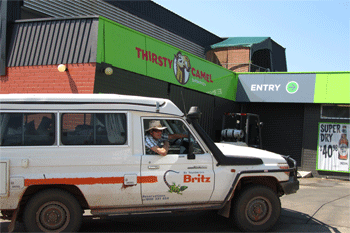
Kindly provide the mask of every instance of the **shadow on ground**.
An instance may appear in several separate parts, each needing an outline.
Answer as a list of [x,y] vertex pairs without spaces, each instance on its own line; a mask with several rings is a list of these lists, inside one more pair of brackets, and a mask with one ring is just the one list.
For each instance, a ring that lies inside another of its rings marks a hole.
[[332,226],[329,225],[318,220],[307,214],[292,210],[284,208],[282,208],[281,215],[279,220],[271,231],[272,232],[337,232],[341,233],[340,232],[336,227]]
[[[212,211],[206,211],[206,212],[178,214],[163,214],[141,215],[117,216],[112,216],[100,219],[91,217],[84,217],[83,224],[80,231],[83,232],[239,232],[239,230],[227,219],[218,215]],[[283,208],[279,220],[270,232],[340,232],[337,229],[317,220],[306,214]],[[1,222],[1,232],[7,232],[7,228],[10,222]],[[15,228],[15,232],[23,232],[24,228],[23,224],[17,223]]]

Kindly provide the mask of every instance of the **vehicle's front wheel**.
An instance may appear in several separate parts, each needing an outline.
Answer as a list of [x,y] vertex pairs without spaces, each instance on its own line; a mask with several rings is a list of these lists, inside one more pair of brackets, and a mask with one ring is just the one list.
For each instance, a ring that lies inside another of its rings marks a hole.
[[82,219],[82,209],[75,197],[69,193],[63,190],[55,189],[50,189],[38,193],[30,199],[26,206],[24,210],[23,218],[25,227],[28,232],[74,232],[78,231],[81,225]]
[[269,230],[277,221],[280,215],[281,209],[281,204],[279,199],[276,193],[271,189],[265,186],[259,185],[254,185],[242,190],[242,191],[234,201],[233,208],[232,216],[234,221],[238,228],[243,231],[254,232],[263,232]]

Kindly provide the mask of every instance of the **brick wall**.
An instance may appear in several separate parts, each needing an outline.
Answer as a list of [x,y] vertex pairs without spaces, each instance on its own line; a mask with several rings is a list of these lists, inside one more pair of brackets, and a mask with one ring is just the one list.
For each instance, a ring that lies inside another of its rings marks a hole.
[[214,63],[222,66],[226,68],[235,72],[249,72],[250,47],[230,47],[228,48],[220,48],[208,51],[206,55],[206,59]]
[[96,63],[86,63],[84,64],[66,64],[68,71],[60,73],[57,69],[57,65],[26,66],[20,67],[7,67],[6,74],[5,76],[0,76],[0,94],[15,93],[93,93],[96,67]]

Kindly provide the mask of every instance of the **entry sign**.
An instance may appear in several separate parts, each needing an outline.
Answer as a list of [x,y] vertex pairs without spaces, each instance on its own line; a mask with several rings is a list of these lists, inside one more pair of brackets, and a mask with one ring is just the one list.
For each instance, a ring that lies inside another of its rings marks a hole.
[[343,172],[349,172],[349,139],[348,139],[350,132],[350,124],[328,123],[320,123],[319,126],[318,152],[317,153],[318,161],[317,170],[321,170]]
[[257,102],[302,103],[314,103],[315,84],[316,74],[302,74],[294,73],[278,74],[266,73],[268,74],[260,73],[257,74],[254,73],[250,74],[238,74],[239,83],[238,81],[236,101],[239,102]]

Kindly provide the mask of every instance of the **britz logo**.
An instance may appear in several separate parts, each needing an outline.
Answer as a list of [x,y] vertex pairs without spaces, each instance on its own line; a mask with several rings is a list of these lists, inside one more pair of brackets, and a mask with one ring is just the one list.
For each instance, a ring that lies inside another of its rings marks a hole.
[[198,174],[198,176],[197,177],[193,177],[190,175],[184,175],[184,181],[182,182],[187,183],[210,183],[210,177],[205,177],[204,175]]

